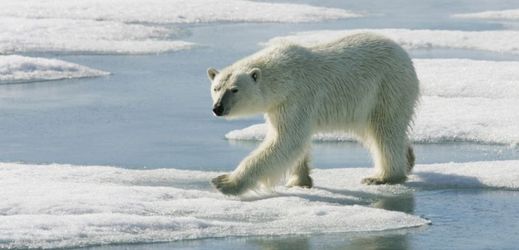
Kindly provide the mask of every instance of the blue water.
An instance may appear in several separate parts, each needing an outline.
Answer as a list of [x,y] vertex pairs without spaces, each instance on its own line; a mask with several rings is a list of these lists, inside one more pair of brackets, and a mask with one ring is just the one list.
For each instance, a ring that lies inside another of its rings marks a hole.
[[[449,14],[494,9],[519,8],[519,1],[423,1],[418,4],[410,0],[365,2],[361,1],[306,0],[302,2],[329,7],[339,7],[376,14],[365,18],[302,24],[212,24],[180,25],[188,32],[182,39],[204,45],[192,50],[166,54],[128,56],[108,55],[30,54],[40,56],[57,58],[112,72],[111,76],[96,78],[41,82],[25,84],[0,85],[0,162],[65,163],[80,165],[110,165],[128,168],[168,168],[229,171],[257,145],[253,142],[230,142],[224,139],[225,133],[234,129],[239,129],[262,121],[262,117],[228,121],[212,117],[209,84],[205,71],[210,66],[220,68],[259,49],[258,43],[291,32],[318,29],[376,28],[415,28],[468,30],[501,29],[506,27],[500,22],[448,19]],[[373,233],[336,234],[284,237],[258,237],[211,239],[140,245],[100,246],[91,249],[168,249],[173,247],[183,249],[372,249],[515,249],[519,244],[519,194],[513,191],[481,190],[417,190],[414,194],[390,198],[382,197],[372,206],[420,215],[431,220],[433,225],[414,229]],[[519,149],[503,145],[484,145],[460,143],[414,145],[418,163],[465,162],[469,161],[519,159]],[[313,149],[313,165],[318,168],[371,167],[371,160],[366,150],[354,143],[316,143]],[[412,57],[433,58],[471,58],[493,60],[519,60],[518,56],[458,50],[411,50]]]

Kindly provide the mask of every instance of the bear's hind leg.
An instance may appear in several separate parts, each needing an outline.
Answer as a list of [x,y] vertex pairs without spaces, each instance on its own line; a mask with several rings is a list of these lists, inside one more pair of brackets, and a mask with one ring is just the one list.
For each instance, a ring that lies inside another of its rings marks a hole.
[[297,186],[302,187],[311,188],[313,185],[313,181],[311,177],[310,176],[310,167],[309,165],[310,161],[310,157],[308,153],[307,153],[298,161],[296,166],[291,171],[289,179],[286,185],[286,186],[291,187]]
[[407,164],[408,162],[407,169],[407,174],[410,174],[412,172],[413,166],[414,168],[416,158],[415,157],[414,151],[411,145],[408,146],[407,155]]
[[368,144],[372,155],[377,173],[372,177],[364,178],[362,181],[363,184],[373,185],[386,184],[392,184],[404,182],[407,178],[406,174],[410,171],[409,150],[406,140],[407,136],[405,131],[383,131],[383,134],[381,130],[372,134],[370,143]]

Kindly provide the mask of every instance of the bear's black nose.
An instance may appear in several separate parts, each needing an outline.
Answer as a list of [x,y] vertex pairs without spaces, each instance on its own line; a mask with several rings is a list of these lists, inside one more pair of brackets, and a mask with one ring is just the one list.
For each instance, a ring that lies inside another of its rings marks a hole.
[[220,104],[215,104],[217,105],[214,105],[213,109],[213,113],[217,116],[222,116],[222,115],[224,111],[224,107]]

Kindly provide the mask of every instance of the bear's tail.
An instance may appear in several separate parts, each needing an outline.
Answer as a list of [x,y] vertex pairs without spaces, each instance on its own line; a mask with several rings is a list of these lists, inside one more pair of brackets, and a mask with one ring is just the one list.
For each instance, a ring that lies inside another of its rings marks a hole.
[[407,169],[407,173],[410,174],[415,164],[415,156],[413,148],[410,146],[408,146],[407,157],[408,164]]

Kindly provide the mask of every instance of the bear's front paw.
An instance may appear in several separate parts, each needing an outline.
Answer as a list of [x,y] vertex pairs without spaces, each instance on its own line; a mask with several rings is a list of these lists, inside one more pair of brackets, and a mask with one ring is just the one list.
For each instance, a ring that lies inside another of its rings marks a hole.
[[312,188],[313,186],[313,181],[311,177],[309,176],[299,177],[301,176],[295,176],[297,177],[293,177],[287,182],[286,186],[289,187],[294,187],[299,186],[297,187]]
[[243,188],[243,185],[239,185],[239,183],[235,180],[233,180],[231,176],[227,174],[225,174],[212,179],[212,183],[215,188],[222,193],[228,195],[238,195],[244,192],[246,188]]
[[378,185],[385,184],[388,182],[385,180],[380,178],[374,177],[366,177],[368,178],[364,178],[361,182],[362,184],[371,185]]

